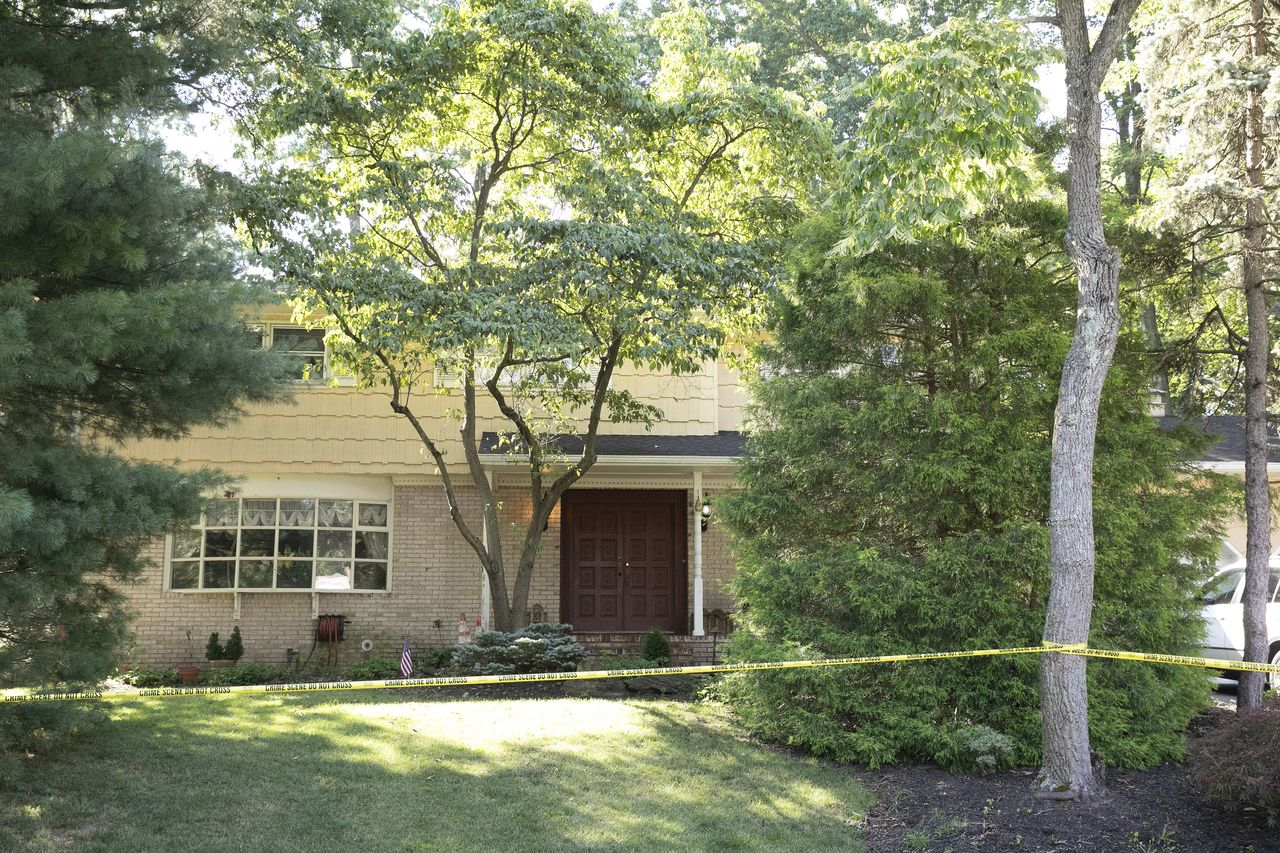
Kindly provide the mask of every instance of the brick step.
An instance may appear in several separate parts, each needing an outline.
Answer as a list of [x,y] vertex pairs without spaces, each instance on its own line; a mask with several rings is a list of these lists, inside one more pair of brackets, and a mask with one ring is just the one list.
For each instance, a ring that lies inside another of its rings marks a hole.
[[[672,651],[672,663],[676,665],[696,665],[718,663],[723,653],[724,637],[680,635],[667,635]],[[646,634],[640,633],[576,633],[573,637],[593,655],[604,651],[623,656],[638,656],[643,648]]]

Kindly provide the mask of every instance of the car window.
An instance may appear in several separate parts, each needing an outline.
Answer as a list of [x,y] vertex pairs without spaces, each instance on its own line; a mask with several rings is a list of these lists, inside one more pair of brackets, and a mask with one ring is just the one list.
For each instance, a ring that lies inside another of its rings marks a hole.
[[1268,601],[1275,602],[1276,600],[1278,586],[1280,586],[1280,572],[1273,571],[1270,575],[1270,580],[1268,596]]
[[1244,573],[1243,570],[1235,570],[1214,577],[1205,588],[1204,599],[1206,604],[1230,603],[1236,589]]

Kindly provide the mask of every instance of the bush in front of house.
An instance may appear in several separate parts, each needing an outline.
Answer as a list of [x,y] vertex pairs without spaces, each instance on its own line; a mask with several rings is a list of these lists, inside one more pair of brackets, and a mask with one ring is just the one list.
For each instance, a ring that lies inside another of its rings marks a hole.
[[537,623],[515,632],[480,632],[474,635],[472,643],[455,645],[452,652],[452,665],[461,672],[471,674],[498,674],[575,671],[586,655],[585,649],[571,637],[572,626],[565,624]]
[[672,649],[669,641],[664,632],[655,628],[648,633],[645,639],[642,650],[642,657],[652,662],[656,666],[668,666],[672,656]]
[[608,650],[603,650],[583,663],[581,669],[591,671],[646,669],[658,665],[654,661],[638,656],[616,654]]
[[401,677],[399,660],[387,657],[375,656],[358,662],[351,665],[348,673],[350,680],[356,681],[379,680],[393,679]]
[[223,649],[223,659],[237,662],[243,657],[244,651],[243,642],[239,626],[235,626]]
[[205,658],[210,661],[217,661],[225,659],[225,649],[220,640],[218,632],[212,632],[209,637],[206,645],[205,654]]
[[1248,809],[1256,810],[1272,826],[1280,825],[1280,730],[1280,698],[1273,697],[1259,710],[1233,716],[1196,742],[1192,751],[1197,773],[1210,799],[1232,812],[1241,813]]
[[[1076,291],[1055,272],[1025,263],[1034,246],[1056,241],[1064,213],[1055,205],[993,202],[990,215],[956,226],[966,239],[893,246],[864,258],[832,253],[843,227],[832,218],[810,221],[795,235],[795,286],[780,297],[771,333],[755,348],[764,376],[751,385],[758,427],[749,435],[737,488],[717,499],[717,516],[732,533],[737,572],[731,585],[743,610],[727,644],[730,661],[753,662],[1040,646],[1049,583],[1048,476],[1062,359],[1071,342]],[[1096,570],[1090,644],[1100,648],[1197,655],[1204,637],[1198,586],[1211,569],[1237,482],[1197,470],[1192,463],[1212,444],[1194,428],[1163,429],[1149,414],[1150,363],[1140,334],[1125,332],[1107,382],[1099,418],[1094,478]],[[1042,750],[1038,655],[1018,655],[736,673],[718,684],[749,732],[823,757],[867,765],[931,762],[961,770],[1039,764]],[[1183,758],[1185,728],[1208,701],[1207,681],[1192,669],[1116,660],[1087,667],[1091,743],[1108,766],[1142,767]]]
[[181,683],[177,669],[156,670],[143,667],[137,667],[121,675],[120,680],[125,683],[140,688],[151,688],[169,686],[176,686]]
[[203,682],[209,686],[233,686],[267,684],[286,680],[287,672],[284,668],[260,663],[249,663],[233,667],[212,670],[204,675]]
[[418,670],[435,671],[449,667],[452,663],[453,646],[432,646],[415,651],[415,663]]

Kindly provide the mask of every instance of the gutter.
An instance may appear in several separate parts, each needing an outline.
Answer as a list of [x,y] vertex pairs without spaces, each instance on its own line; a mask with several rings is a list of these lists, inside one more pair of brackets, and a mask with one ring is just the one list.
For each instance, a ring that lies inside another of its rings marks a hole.
[[[716,456],[671,455],[660,456],[623,455],[597,455],[595,465],[642,466],[662,465],[673,466],[707,466],[738,467],[740,463],[738,457]],[[482,453],[478,455],[482,464],[503,467],[519,467],[521,461],[515,460],[505,454]],[[573,464],[567,461],[557,461],[557,465]]]

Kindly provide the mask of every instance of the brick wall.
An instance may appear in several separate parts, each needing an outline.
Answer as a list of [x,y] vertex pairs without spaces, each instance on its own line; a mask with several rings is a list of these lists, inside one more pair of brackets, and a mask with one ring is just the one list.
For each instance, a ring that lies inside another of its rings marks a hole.
[[[735,570],[735,562],[730,547],[727,531],[714,515],[709,521],[707,532],[702,533],[703,566],[704,610],[723,610],[731,612],[737,607],[728,587]],[[692,566],[693,548],[693,525],[700,522],[696,514],[701,507],[692,507],[692,494],[690,491],[689,596],[690,608],[693,600],[693,570]]]
[[[558,505],[550,517],[547,528],[541,538],[530,589],[528,608],[536,614],[535,608],[540,607],[543,621],[559,622],[560,574],[560,540],[561,532],[560,509]],[[514,580],[519,557],[532,513],[532,501],[527,489],[495,489],[495,497],[499,503],[499,522],[501,529],[503,554],[509,581],[509,588],[514,589]]]
[[[723,656],[725,636],[668,635],[672,651],[671,665],[703,665],[719,663]],[[639,657],[644,644],[645,635],[632,633],[612,634],[585,633],[575,635],[575,639],[586,648],[591,655],[599,655],[602,651],[615,656]]]

